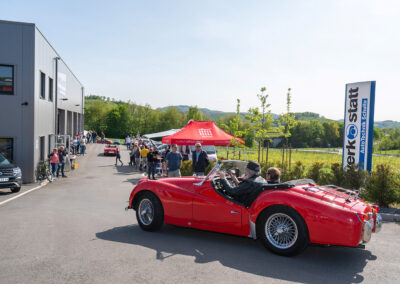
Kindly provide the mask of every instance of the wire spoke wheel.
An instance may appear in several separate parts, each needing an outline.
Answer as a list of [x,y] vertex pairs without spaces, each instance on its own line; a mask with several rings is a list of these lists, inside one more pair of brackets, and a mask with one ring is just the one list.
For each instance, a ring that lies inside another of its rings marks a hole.
[[141,200],[138,209],[138,216],[141,223],[147,226],[151,224],[153,220],[154,216],[154,208],[152,203],[149,199],[145,198]]
[[289,216],[283,213],[275,213],[268,218],[265,224],[265,234],[268,240],[271,244],[277,248],[282,249],[287,249],[292,247],[296,242],[298,238],[298,229],[295,221]]

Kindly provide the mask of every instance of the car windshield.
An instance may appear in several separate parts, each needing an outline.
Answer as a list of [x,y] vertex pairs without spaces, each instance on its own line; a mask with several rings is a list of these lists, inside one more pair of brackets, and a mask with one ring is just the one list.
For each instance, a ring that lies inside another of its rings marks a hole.
[[116,145],[109,145],[107,146],[105,147],[107,148],[116,148]]
[[0,165],[9,165],[10,163],[5,157],[4,155],[0,153]]
[[233,160],[225,160],[216,164],[215,166],[208,174],[198,185],[200,185],[205,182],[203,181],[214,179],[217,174],[218,173],[222,171],[226,172],[232,170],[236,172],[238,178],[243,177],[245,174],[245,170],[247,166],[248,162],[247,161]]

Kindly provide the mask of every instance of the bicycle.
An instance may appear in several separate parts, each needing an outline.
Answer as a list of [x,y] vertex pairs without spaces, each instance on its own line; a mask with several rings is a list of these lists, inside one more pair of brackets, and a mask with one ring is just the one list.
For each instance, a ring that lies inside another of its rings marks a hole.
[[41,162],[39,163],[38,176],[38,180],[41,181],[45,180],[46,179],[50,182],[54,181],[53,180],[52,175],[52,171],[50,165],[49,160],[45,160],[47,161]]

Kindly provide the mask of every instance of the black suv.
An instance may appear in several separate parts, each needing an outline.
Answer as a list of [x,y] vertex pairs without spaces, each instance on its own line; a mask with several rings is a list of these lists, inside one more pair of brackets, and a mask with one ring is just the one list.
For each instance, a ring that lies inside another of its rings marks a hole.
[[5,156],[0,153],[0,188],[10,188],[12,192],[19,192],[21,188],[22,182],[22,176],[21,169],[18,167],[10,163],[5,157]]

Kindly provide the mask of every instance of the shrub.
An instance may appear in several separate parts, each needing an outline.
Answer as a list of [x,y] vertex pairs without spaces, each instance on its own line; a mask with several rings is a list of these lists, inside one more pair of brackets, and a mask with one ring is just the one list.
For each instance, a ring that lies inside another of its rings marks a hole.
[[305,166],[301,161],[297,161],[293,167],[292,166],[290,170],[288,173],[288,178],[287,180],[303,179],[305,176]]
[[307,172],[307,178],[309,178],[313,180],[318,184],[320,183],[320,172],[323,167],[324,164],[321,162],[314,162],[310,167],[308,171]]
[[347,167],[346,171],[344,171],[344,187],[351,189],[360,189],[360,188],[365,186],[367,172],[357,167],[359,166],[354,164]]
[[344,178],[345,172],[341,163],[334,163],[332,164],[331,165],[331,170],[333,175],[332,177],[331,184],[333,184],[339,186],[344,186],[345,180],[345,176]]
[[392,203],[396,202],[400,202],[400,183],[399,178],[392,169],[390,165],[380,164],[382,165],[377,165],[376,169],[370,175],[366,184],[366,189],[363,193],[363,197],[372,202],[376,203],[380,206],[388,207]]
[[332,184],[332,182],[334,178],[334,174],[331,169],[330,167],[324,167],[320,169],[319,174],[319,182],[317,182],[321,185],[325,185]]
[[193,175],[192,166],[192,161],[188,160],[184,161],[183,161],[181,169],[181,175],[184,176],[189,176]]
[[[181,170],[181,175],[184,176],[192,176],[193,174],[192,165],[192,161],[190,160],[186,160],[188,161],[183,161],[182,167]],[[215,163],[212,161],[210,161],[210,163],[206,169],[205,174],[207,175],[211,169],[215,166]]]

